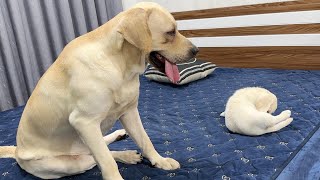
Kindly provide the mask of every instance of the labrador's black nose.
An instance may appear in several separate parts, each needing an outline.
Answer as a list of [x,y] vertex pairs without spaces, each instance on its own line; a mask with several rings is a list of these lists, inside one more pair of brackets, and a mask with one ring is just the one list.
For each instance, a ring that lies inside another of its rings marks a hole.
[[199,50],[195,45],[191,50],[192,55],[195,56],[199,51]]

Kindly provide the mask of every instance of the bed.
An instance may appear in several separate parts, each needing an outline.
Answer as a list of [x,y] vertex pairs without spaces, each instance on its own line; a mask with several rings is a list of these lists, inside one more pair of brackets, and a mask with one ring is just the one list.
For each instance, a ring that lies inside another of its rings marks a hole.
[[[298,177],[317,180],[320,176],[320,156],[318,152],[320,141],[320,92],[320,71],[291,70],[252,69],[220,68],[206,78],[184,86],[177,86],[150,81],[141,76],[141,83],[139,107],[144,126],[156,148],[161,155],[176,158],[181,164],[181,169],[172,171],[166,171],[152,167],[148,161],[144,159],[142,163],[137,165],[127,165],[118,163],[120,171],[125,179],[140,179],[144,180],[155,179],[283,179]],[[228,97],[237,89],[248,86],[259,86],[269,89],[277,95],[280,103],[276,114],[286,109],[292,110],[294,121],[288,126],[278,132],[255,137],[245,136],[231,133],[225,128],[224,119],[218,115],[223,111]],[[19,107],[14,109],[0,113],[0,145],[14,145],[16,132],[19,120],[24,107]],[[19,179],[27,180],[36,178],[22,170],[13,159],[0,159],[0,179]],[[112,150],[137,149],[132,140],[129,138],[109,145]],[[84,174],[68,177],[63,179],[101,179],[100,170],[96,167]],[[122,127],[118,122],[112,131]]]

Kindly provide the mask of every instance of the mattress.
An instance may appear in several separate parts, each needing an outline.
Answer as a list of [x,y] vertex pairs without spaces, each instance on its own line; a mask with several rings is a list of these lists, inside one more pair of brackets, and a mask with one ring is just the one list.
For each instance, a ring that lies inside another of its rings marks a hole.
[[[182,168],[171,171],[166,171],[152,167],[149,161],[145,159],[139,165],[127,165],[118,163],[120,172],[126,180],[175,179],[292,179],[296,177],[307,179],[320,179],[320,159],[318,151],[320,142],[320,88],[320,71],[284,70],[254,69],[226,69],[222,68],[216,70],[213,74],[204,79],[182,86],[176,86],[154,82],[141,77],[141,84],[139,104],[139,109],[143,124],[155,147],[162,156],[172,157],[180,162]],[[228,98],[235,90],[250,86],[260,86],[268,89],[278,96],[279,104],[276,114],[289,108],[293,113],[293,122],[288,126],[277,132],[254,137],[240,135],[229,132],[224,123],[224,119],[218,115],[223,111]],[[19,107],[14,109],[0,113],[0,145],[15,145],[15,137],[19,120],[24,107]],[[20,169],[13,159],[0,159],[0,179],[38,179]],[[129,138],[109,145],[110,149],[115,150],[138,149],[131,139]],[[63,178],[66,179],[101,179],[100,170],[96,167],[80,175]],[[117,123],[110,132],[118,129],[122,126]]]

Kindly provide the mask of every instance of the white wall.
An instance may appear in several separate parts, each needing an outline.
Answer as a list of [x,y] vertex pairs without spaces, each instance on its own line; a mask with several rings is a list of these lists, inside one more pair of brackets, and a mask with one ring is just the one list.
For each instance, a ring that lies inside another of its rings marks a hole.
[[187,11],[191,10],[206,9],[222,7],[235,6],[253,4],[265,3],[274,2],[291,1],[289,0],[122,0],[124,10],[129,8],[136,4],[136,3],[145,1],[146,2],[155,2],[159,4],[167,9],[171,12]]

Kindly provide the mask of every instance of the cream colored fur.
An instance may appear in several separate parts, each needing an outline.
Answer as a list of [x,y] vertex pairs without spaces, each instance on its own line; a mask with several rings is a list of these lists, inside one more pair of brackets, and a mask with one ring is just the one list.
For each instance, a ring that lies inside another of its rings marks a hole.
[[14,156],[16,148],[15,146],[2,146],[0,150],[0,158],[15,158],[15,154]]
[[225,112],[222,113],[221,116],[225,116],[225,122],[228,129],[233,132],[241,134],[250,135],[254,136],[277,131],[288,125],[292,122],[293,118],[290,118],[291,114],[290,110],[283,111],[280,115],[275,116],[271,115],[277,108],[277,100],[276,96],[269,91],[265,89],[257,87],[251,87],[247,88],[244,88],[236,91],[229,99],[226,106]]
[[[157,51],[174,63],[186,61],[193,57],[189,50],[195,46],[176,30],[176,22],[170,13],[155,3],[141,3],[130,9],[121,13],[102,26],[70,42],[63,50],[57,59],[41,78],[28,101],[22,115],[17,134],[17,147],[13,156],[14,147],[0,147],[0,154],[4,157],[15,157],[21,168],[38,177],[46,179],[58,178],[84,172],[97,164],[101,170],[103,179],[114,180],[123,179],[119,173],[116,161],[133,164],[141,161],[140,155],[133,151],[112,152],[106,145],[114,141],[117,137],[122,136],[127,132],[142,151],[142,155],[150,160],[154,166],[167,170],[172,170],[180,167],[179,163],[173,159],[160,156],[154,147],[142,125],[138,111],[139,83],[139,74],[143,73],[151,51]],[[117,131],[103,138],[104,133],[109,131],[117,119],[119,118],[125,130]],[[172,29],[176,32],[174,36],[168,34]]]

